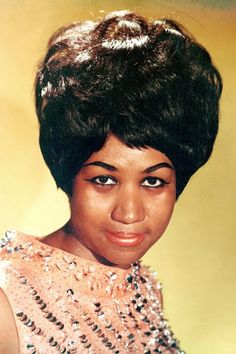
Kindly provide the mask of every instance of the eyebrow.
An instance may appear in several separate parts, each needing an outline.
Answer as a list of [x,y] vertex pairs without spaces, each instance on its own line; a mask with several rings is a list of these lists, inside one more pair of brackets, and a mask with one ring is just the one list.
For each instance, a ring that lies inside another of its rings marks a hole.
[[[104,162],[100,161],[94,161],[83,165],[83,167],[92,166],[98,166],[103,168],[109,171],[117,171],[117,168],[114,166]],[[168,168],[174,170],[174,167],[170,165],[170,164],[166,162],[161,162],[163,163],[158,163],[154,165],[149,167],[143,171],[141,172],[146,173],[148,173],[153,172],[161,168]]]
[[142,172],[147,173],[153,172],[161,168],[168,168],[174,170],[174,167],[168,163],[166,162],[161,162],[163,163],[159,163],[149,167]]
[[98,166],[110,171],[117,171],[117,168],[107,163],[100,161],[94,161],[90,163],[88,163],[83,165],[83,167],[92,166],[90,165],[94,166]]

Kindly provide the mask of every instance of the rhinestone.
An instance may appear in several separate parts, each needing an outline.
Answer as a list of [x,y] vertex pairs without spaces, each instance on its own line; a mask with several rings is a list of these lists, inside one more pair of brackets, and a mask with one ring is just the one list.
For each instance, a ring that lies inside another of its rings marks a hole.
[[133,281],[133,276],[131,275],[127,275],[126,279],[128,283],[132,283]]
[[98,325],[94,324],[92,327],[92,330],[95,331],[98,329]]
[[46,308],[46,304],[45,303],[41,303],[43,304],[40,304],[39,308],[42,310]]
[[77,265],[78,264],[74,261],[71,261],[69,264],[69,269],[74,269]]
[[68,342],[68,346],[72,347],[76,344],[75,341],[71,340]]
[[21,317],[25,314],[23,312],[19,312],[15,315],[17,315],[17,317]]
[[113,329],[112,328],[112,324],[110,322],[107,326],[106,324],[106,328],[109,330]]
[[74,291],[71,289],[67,289],[67,294],[72,295],[74,295]]
[[42,305],[43,301],[40,297],[37,301],[36,299],[36,303],[40,305],[41,303]]
[[134,338],[134,336],[131,332],[128,336],[129,341],[130,340]]
[[143,333],[147,336],[150,336],[151,334],[151,332],[149,331],[147,331]]
[[38,327],[35,331],[35,334],[39,335],[43,333],[42,332],[41,328]]
[[142,306],[140,306],[136,305],[135,307],[136,311],[140,312],[142,308]]
[[108,342],[104,345],[109,348],[112,347],[112,343],[110,342]]
[[27,284],[27,278],[26,278],[23,276],[21,276],[20,279],[20,283],[23,284]]
[[84,349],[85,348],[87,349],[91,347],[91,343],[85,343],[84,345]]
[[30,349],[31,350],[35,348],[33,344],[29,343],[28,345],[27,343],[27,349]]
[[62,322],[58,321],[57,320],[56,326],[60,328],[58,329],[62,329],[64,326],[64,324]]
[[80,326],[78,321],[74,321],[72,324],[72,327],[78,329]]
[[27,321],[27,315],[24,314],[20,319],[20,320],[24,322],[26,319]]
[[29,327],[30,327],[35,323],[33,322],[29,319],[25,322],[24,323],[25,325]]
[[5,233],[5,238],[6,236],[7,240],[11,240],[15,237],[16,231],[11,230],[7,230]]
[[110,279],[111,280],[115,280],[117,278],[117,274],[114,272],[110,272],[108,275]]
[[56,322],[57,320],[58,319],[54,316],[48,320],[51,322]]
[[46,318],[50,320],[53,316],[54,315],[50,312],[49,312],[46,317]]
[[0,244],[1,249],[2,248],[6,246],[8,242],[7,240],[3,239],[1,239]]

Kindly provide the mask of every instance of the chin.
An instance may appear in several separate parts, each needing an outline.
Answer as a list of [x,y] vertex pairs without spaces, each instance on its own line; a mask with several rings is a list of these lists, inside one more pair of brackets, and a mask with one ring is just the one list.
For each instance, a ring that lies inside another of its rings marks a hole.
[[118,257],[113,257],[111,260],[110,256],[108,260],[107,258],[107,264],[109,264],[112,266],[121,268],[125,269],[130,268],[131,264],[136,262],[140,260],[140,259],[143,255],[142,253],[139,257],[139,255],[131,255],[127,257],[127,255],[122,254],[122,251]]

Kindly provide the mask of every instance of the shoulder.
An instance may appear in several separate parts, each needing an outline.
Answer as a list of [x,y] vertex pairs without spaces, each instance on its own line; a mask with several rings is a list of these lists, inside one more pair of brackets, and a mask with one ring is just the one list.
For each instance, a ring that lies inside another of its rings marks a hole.
[[[19,352],[19,343],[17,331],[15,322],[13,314],[8,300],[5,294],[1,288],[0,289],[0,311],[1,315],[0,328],[0,353],[9,354],[18,354]],[[10,340],[9,337],[9,332],[10,334]]]
[[11,254],[11,247],[16,240],[17,236],[17,233],[15,231],[9,230],[7,231],[6,231],[4,235],[0,237],[0,252],[1,258],[3,257],[7,250],[9,254],[10,252]]
[[18,254],[24,247],[23,248],[24,245],[26,249],[30,247],[33,239],[35,239],[35,237],[26,235],[22,233],[18,232],[14,230],[7,230],[3,236],[0,236],[0,261],[7,260],[5,261],[15,258],[11,256]]

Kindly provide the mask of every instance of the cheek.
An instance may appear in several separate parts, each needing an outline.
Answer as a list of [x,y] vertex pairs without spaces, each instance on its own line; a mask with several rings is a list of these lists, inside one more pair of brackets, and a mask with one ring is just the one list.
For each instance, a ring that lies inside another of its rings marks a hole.
[[175,204],[175,200],[176,199],[171,196],[162,196],[164,197],[160,199],[155,203],[150,203],[149,206],[149,219],[150,225],[155,234],[156,233],[162,234],[165,230],[168,225],[172,215]]
[[93,222],[95,225],[99,222],[104,218],[110,214],[111,206],[112,203],[109,199],[98,193],[94,193],[94,191],[81,190],[80,193],[75,194],[75,197],[73,197],[70,204],[71,208],[71,214],[72,218],[78,222],[89,224],[89,222]]

